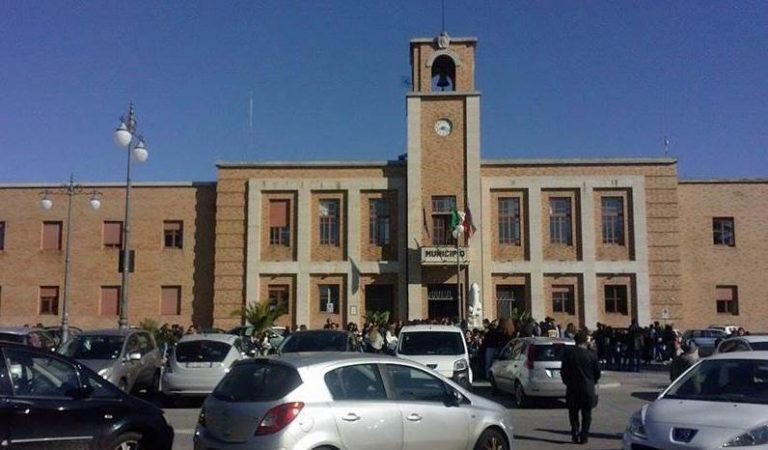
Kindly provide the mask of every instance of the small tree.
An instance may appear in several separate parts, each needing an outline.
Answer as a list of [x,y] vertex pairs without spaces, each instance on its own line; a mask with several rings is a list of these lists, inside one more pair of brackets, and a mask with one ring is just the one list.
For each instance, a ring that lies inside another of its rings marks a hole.
[[389,324],[390,312],[388,311],[374,311],[362,317],[369,323],[373,325],[380,326]]
[[252,326],[257,333],[260,333],[273,325],[276,319],[282,315],[288,312],[284,305],[275,306],[267,302],[255,302],[245,306],[239,311],[234,311],[232,315],[237,316]]

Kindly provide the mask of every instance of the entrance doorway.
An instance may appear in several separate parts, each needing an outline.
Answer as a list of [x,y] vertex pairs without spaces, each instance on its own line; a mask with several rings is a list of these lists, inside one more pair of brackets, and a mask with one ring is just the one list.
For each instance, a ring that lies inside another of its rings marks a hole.
[[459,310],[458,305],[457,287],[454,285],[445,285],[442,284],[438,285],[427,285],[428,311],[428,319],[441,319],[447,317],[453,319],[458,317]]
[[394,290],[392,285],[378,284],[374,284],[365,286],[365,315],[369,315],[374,312],[383,312],[388,311],[390,314],[390,319],[395,319],[394,302]]
[[508,318],[512,316],[513,309],[517,309],[518,314],[526,309],[525,298],[525,285],[496,285],[497,315],[496,319],[504,317]]

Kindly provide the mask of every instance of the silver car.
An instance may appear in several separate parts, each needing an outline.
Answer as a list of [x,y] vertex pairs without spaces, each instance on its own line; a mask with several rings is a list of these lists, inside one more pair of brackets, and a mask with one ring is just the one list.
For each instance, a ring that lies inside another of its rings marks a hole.
[[162,375],[161,389],[164,395],[168,396],[191,395],[208,395],[229,370],[233,363],[245,357],[245,353],[239,336],[228,334],[196,334],[183,336],[172,350]]
[[244,360],[236,363],[203,404],[194,437],[195,449],[225,449],[282,448],[299,450],[324,448],[389,450],[394,449],[511,449],[513,439],[511,411],[492,401],[473,394],[434,371],[414,362],[389,356],[349,352],[284,353],[281,357]]
[[628,450],[642,449],[693,450],[731,448],[768,449],[768,352],[752,351],[716,354],[700,361],[677,379],[653,402],[644,406],[632,415],[623,437],[623,449]]
[[565,397],[565,386],[562,381],[560,374],[562,356],[568,348],[575,345],[573,340],[543,337],[513,339],[501,351],[493,363],[490,370],[490,381],[493,390],[513,393],[515,400],[515,405],[521,408],[529,405],[531,397],[543,397],[554,398]]
[[153,336],[147,331],[135,329],[104,329],[98,330],[86,331],[72,338],[58,349],[59,353],[76,359],[125,392],[131,393],[135,388],[144,387],[153,390],[158,388],[161,372],[161,355]]

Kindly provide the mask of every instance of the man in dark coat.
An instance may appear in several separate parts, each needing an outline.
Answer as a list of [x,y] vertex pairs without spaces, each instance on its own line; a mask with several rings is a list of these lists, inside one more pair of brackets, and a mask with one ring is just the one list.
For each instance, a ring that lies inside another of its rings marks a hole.
[[[588,435],[591,423],[591,410],[597,403],[597,396],[595,390],[595,386],[601,375],[597,356],[594,351],[587,348],[590,337],[588,330],[584,329],[577,333],[574,339],[576,345],[564,354],[562,359],[561,378],[566,387],[566,401],[569,413],[569,418],[573,442],[583,444],[588,442]],[[581,426],[579,426],[579,412],[581,412]]]

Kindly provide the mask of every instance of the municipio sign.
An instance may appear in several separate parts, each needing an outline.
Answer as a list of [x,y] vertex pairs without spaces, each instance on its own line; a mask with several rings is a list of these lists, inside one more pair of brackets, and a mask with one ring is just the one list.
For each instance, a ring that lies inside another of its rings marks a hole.
[[422,265],[457,265],[457,253],[458,255],[458,263],[462,265],[466,265],[469,263],[468,254],[468,249],[464,247],[436,246],[429,247],[421,247],[421,261]]

